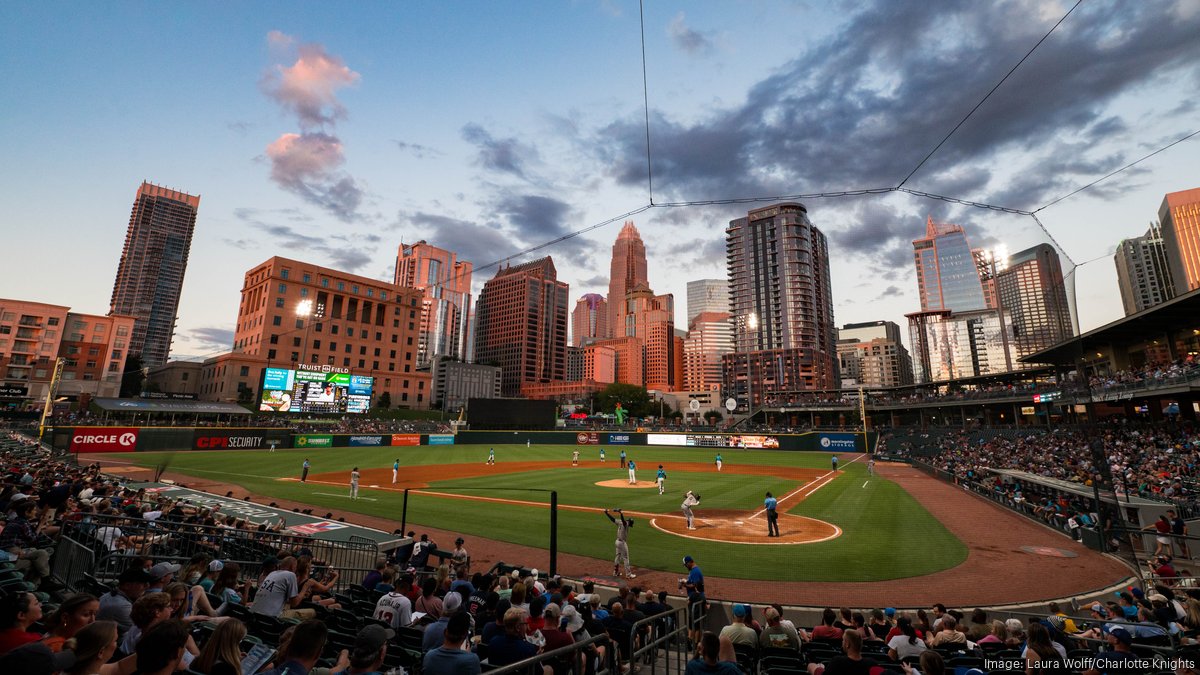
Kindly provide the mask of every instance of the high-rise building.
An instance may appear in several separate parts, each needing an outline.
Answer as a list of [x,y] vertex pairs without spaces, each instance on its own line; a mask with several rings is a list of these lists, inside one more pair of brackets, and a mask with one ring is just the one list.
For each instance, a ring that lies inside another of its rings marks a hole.
[[642,341],[635,337],[619,337],[597,342],[594,346],[607,348],[612,350],[615,362],[614,367],[614,382],[644,386],[645,380],[645,351]]
[[608,322],[608,304],[604,296],[589,292],[578,299],[572,313],[572,345],[578,347],[586,345],[609,337]]
[[967,312],[953,312],[942,310],[907,314],[918,379],[922,384],[1003,372],[1011,369],[1008,342],[1012,341],[1012,334],[1006,335],[1004,331],[1011,331],[1011,322],[1006,315],[1001,321],[1001,310],[985,309]]
[[1120,292],[1125,314],[1130,315],[1144,310],[1175,297],[1175,292],[1160,230],[1156,223],[1152,223],[1145,235],[1121,241],[1114,256]]
[[1159,218],[1163,245],[1174,287],[1174,295],[1178,296],[1200,287],[1200,187],[1166,194],[1159,210]]
[[152,367],[164,364],[169,354],[177,317],[177,311],[199,205],[201,197],[143,182],[136,193],[111,299],[110,314],[135,317],[135,323],[129,349],[131,354],[140,354],[143,365]]
[[495,367],[466,363],[445,358],[438,358],[433,368],[433,394],[435,406],[445,411],[456,412],[462,409],[470,398],[500,398],[501,374],[500,369]]
[[421,291],[296,260],[273,257],[245,272],[232,353],[206,360],[200,398],[206,400],[235,401],[258,388],[264,367],[293,368],[298,364],[346,369],[353,374],[374,377],[374,394],[377,398],[387,391],[393,407],[428,408],[432,400],[430,371],[417,368],[416,356],[419,331]]
[[531,262],[499,269],[493,278],[484,284],[476,305],[475,349],[476,361],[483,364],[499,366],[502,370],[502,395],[508,398],[521,395],[521,385],[564,381],[566,365],[568,283],[558,281],[555,267],[550,256]]
[[1043,243],[1010,256],[1003,271],[996,273],[996,284],[1000,299],[1000,306],[1012,322],[1012,341],[1010,345],[1010,362],[1017,368],[1022,365],[1017,359],[1042,350],[1069,338],[1075,334],[1059,256],[1053,246]]
[[984,309],[988,307],[980,274],[981,256],[971,249],[964,230],[960,225],[945,223],[936,223],[928,217],[925,238],[913,240],[914,256],[922,311],[946,310],[959,312]]
[[644,381],[636,384],[658,391],[673,391],[682,387],[682,374],[679,370],[677,347],[674,331],[674,307],[672,294],[656,295],[643,283],[629,289],[620,315],[624,321],[622,336],[637,338],[642,346],[644,357]]
[[840,331],[837,346],[843,383],[871,388],[901,386],[913,383],[913,366],[911,357],[901,341],[900,327],[892,321],[875,321],[871,322],[846,324]]
[[623,336],[625,300],[628,292],[639,285],[648,285],[646,252],[644,243],[632,221],[625,221],[612,248],[608,300],[608,337],[619,337]]
[[684,389],[688,391],[698,391],[719,389],[722,382],[722,359],[724,355],[733,351],[733,326],[730,321],[731,315],[727,312],[702,312],[691,319],[687,336],[684,341],[683,351],[684,365]]
[[421,290],[423,295],[417,358],[418,368],[429,368],[438,357],[448,357],[465,361],[468,357],[466,337],[470,330],[470,318],[472,263],[458,260],[456,253],[433,246],[422,240],[410,245],[402,244],[399,248],[395,270],[394,285]]
[[827,239],[808,219],[806,207],[799,203],[782,203],[750,211],[746,217],[731,221],[726,231],[727,252],[736,352],[724,356],[724,381],[731,391],[749,392],[750,406],[809,390],[837,389],[839,381]]
[[725,279],[701,279],[687,282],[687,324],[690,326],[694,318],[701,313],[730,313],[729,281]]

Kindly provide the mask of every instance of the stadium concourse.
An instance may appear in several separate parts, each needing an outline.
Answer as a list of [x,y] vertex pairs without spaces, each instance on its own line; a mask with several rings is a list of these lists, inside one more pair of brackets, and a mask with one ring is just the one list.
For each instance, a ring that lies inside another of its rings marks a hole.
[[[1111,591],[1077,608],[1066,602],[1015,609],[1003,606],[1022,585],[1039,587],[1047,598],[1083,582],[1129,573],[1112,558],[1102,557],[1016,511],[1000,509],[969,492],[902,463],[879,462],[877,469],[936,510],[945,524],[973,546],[965,568],[982,568],[992,583],[960,585],[952,570],[895,584],[822,584],[807,605],[860,608],[813,612],[785,606],[786,583],[730,590],[727,580],[709,580],[708,594],[734,601],[706,603],[696,584],[703,560],[687,561],[678,574],[651,573],[611,588],[588,579],[558,580],[535,573],[544,552],[472,540],[470,557],[452,530],[424,530],[443,554],[423,545],[402,549],[394,559],[357,560],[319,542],[126,487],[120,476],[73,463],[22,435],[10,433],[0,440],[0,507],[7,515],[0,542],[6,557],[0,582],[0,672],[95,673],[107,661],[122,665],[115,672],[184,670],[214,675],[247,652],[296,673],[320,666],[363,672],[401,667],[415,673],[473,672],[479,662],[504,675],[541,662],[545,674],[660,668],[698,642],[750,673],[790,673],[843,656],[899,672],[905,659],[935,673],[942,666],[1009,672],[1023,669],[1028,654],[1080,664],[1098,654],[1121,653],[1140,672],[1171,670],[1194,660],[1192,636],[1200,629],[1200,602],[1187,582],[1165,580],[1113,596]],[[1197,438],[1183,427],[1062,438],[1066,446],[1094,438],[1115,451],[1135,433],[1195,450]],[[1121,453],[1124,468],[1133,475],[1171,473],[1163,453]],[[945,440],[933,462],[960,460],[975,446],[965,437]],[[1037,552],[1013,557],[1019,541],[1076,558],[1044,557]],[[568,558],[562,567],[587,571],[596,561]],[[231,486],[186,479],[192,487],[218,492]],[[1062,476],[1057,465],[1032,463],[1031,469]],[[688,598],[675,595],[684,574],[691,579]],[[507,564],[489,564],[491,556],[503,556]]]

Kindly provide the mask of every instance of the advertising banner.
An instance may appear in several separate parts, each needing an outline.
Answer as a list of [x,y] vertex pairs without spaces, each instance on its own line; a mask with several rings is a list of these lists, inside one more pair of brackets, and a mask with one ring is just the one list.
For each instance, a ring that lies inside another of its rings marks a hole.
[[609,433],[607,440],[607,444],[630,444],[630,434],[617,434]]
[[819,439],[819,445],[822,450],[837,451],[847,451],[852,452],[857,450],[856,436],[854,434],[838,433],[821,433]]
[[195,429],[192,449],[204,450],[253,449],[288,447],[290,432],[279,430],[273,430],[265,429],[261,430],[247,429],[223,430],[208,428]]
[[453,445],[455,442],[455,436],[452,434],[430,434],[428,437],[428,445]]
[[780,447],[778,438],[772,436],[750,435],[744,435],[740,437],[734,437],[737,447],[765,449],[776,449]]
[[300,434],[302,435],[296,435],[294,443],[296,448],[310,448],[333,447],[333,439],[332,435]]
[[647,445],[687,446],[687,436],[683,434],[648,434],[647,439]]
[[70,445],[70,453],[121,452],[133,452],[136,448],[139,429],[135,428],[79,428],[73,432]]
[[577,434],[576,443],[580,445],[594,445],[599,444],[599,435],[594,432],[581,432]]
[[21,398],[27,396],[28,392],[28,387],[24,385],[10,384],[0,384],[0,397]]
[[373,435],[355,435],[348,438],[349,446],[354,447],[386,446],[390,444],[391,436]]
[[391,437],[391,446],[417,446],[421,445],[421,439],[420,435],[412,434],[393,434]]

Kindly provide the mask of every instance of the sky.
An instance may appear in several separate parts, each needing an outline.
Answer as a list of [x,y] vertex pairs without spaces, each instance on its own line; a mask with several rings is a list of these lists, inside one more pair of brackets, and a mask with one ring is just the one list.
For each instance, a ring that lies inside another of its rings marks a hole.
[[[606,293],[611,248],[625,213],[656,205],[631,217],[646,241],[650,283],[656,293],[675,293],[677,326],[685,325],[687,280],[725,277],[724,231],[729,221],[770,202],[666,206],[899,186],[1030,212],[1200,128],[1200,0],[1083,1],[914,174],[909,174],[1075,3],[1054,1],[647,1],[644,10],[625,0],[576,0],[560,2],[253,3],[9,2],[0,7],[0,227],[7,252],[0,296],[68,305],[82,312],[106,313],[134,194],[142,179],[202,196],[179,313],[174,355],[205,356],[230,349],[244,272],[275,254],[390,281],[398,245],[423,239],[476,264],[475,289],[497,271],[490,263],[551,255],[573,301],[587,292]],[[836,323],[893,320],[919,309],[910,240],[922,235],[926,217],[963,224],[973,245],[1018,250],[1051,240],[1079,267],[1071,278],[1080,326],[1085,331],[1122,316],[1112,255],[1119,240],[1144,233],[1167,193],[1200,186],[1199,135],[1037,213],[1045,231],[1030,217],[902,193],[805,198],[810,218],[829,238]],[[529,249],[611,220],[583,234],[526,254]]]

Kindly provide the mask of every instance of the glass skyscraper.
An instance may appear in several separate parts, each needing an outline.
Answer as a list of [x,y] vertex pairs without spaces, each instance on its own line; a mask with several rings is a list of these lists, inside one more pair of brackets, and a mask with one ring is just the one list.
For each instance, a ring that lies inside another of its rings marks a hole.
[[987,308],[983,287],[974,255],[962,227],[956,224],[936,223],[929,216],[925,238],[913,240],[915,262],[921,302],[921,311],[947,310],[956,312],[980,310]]

